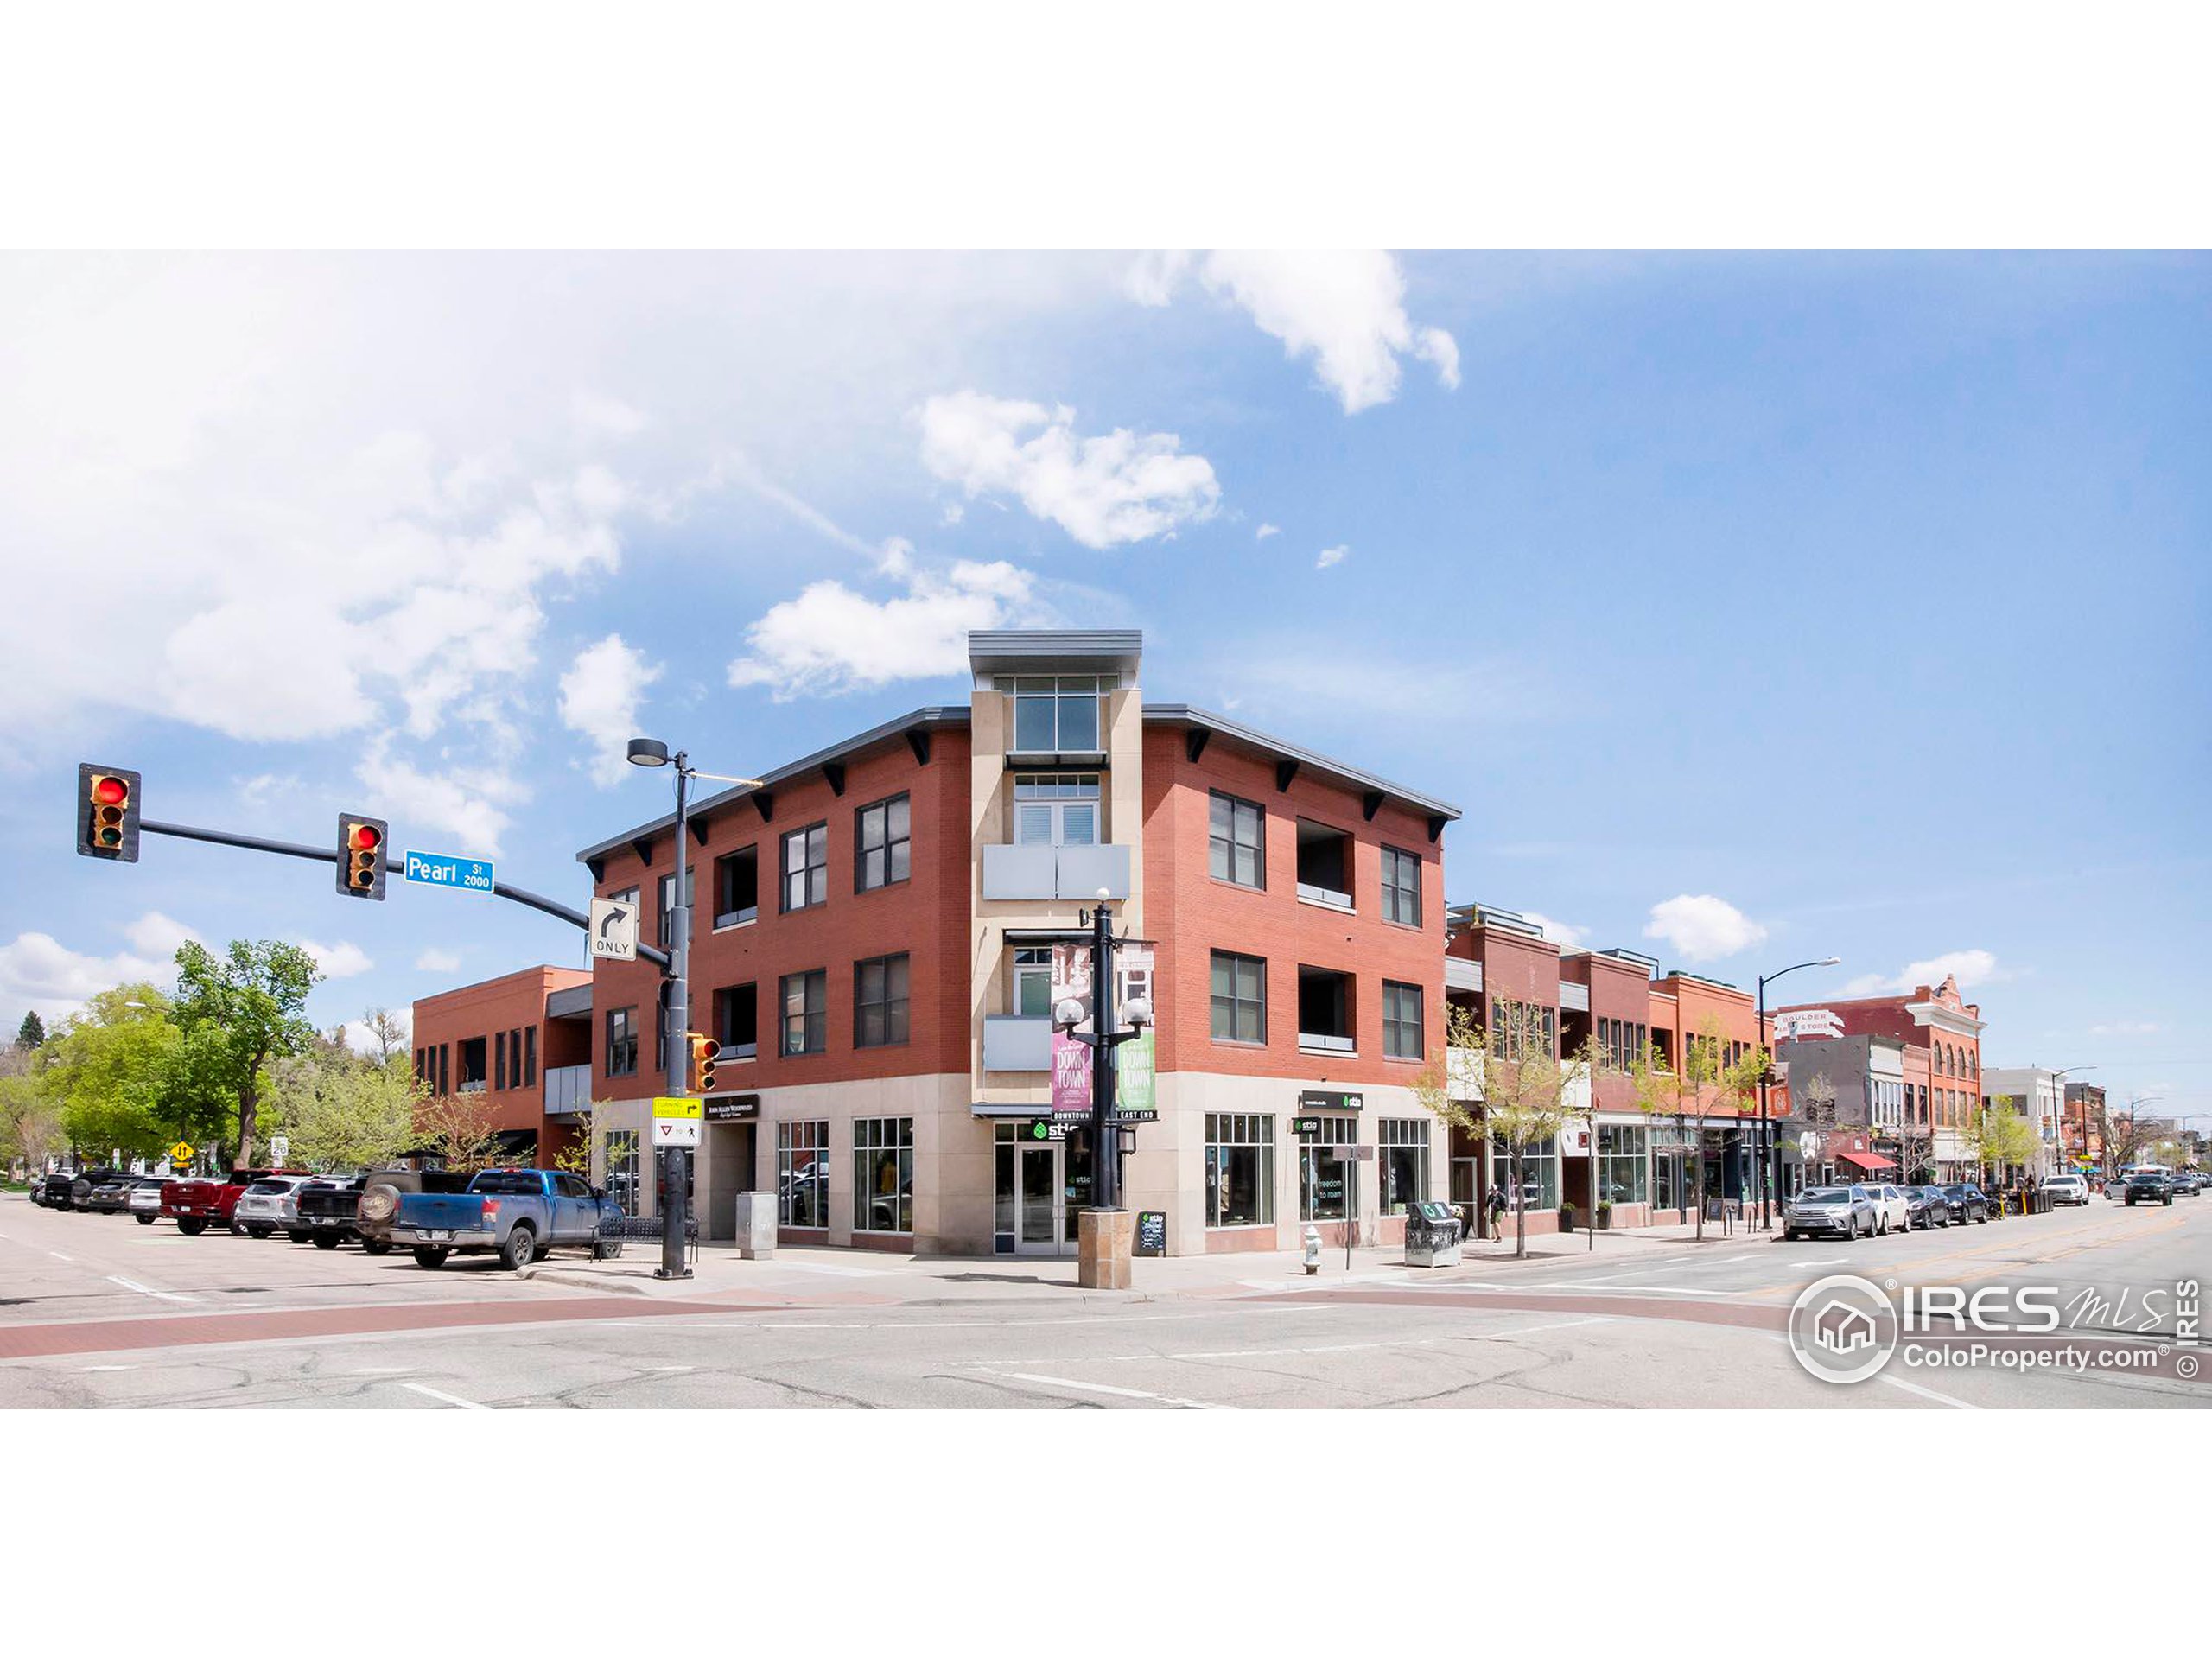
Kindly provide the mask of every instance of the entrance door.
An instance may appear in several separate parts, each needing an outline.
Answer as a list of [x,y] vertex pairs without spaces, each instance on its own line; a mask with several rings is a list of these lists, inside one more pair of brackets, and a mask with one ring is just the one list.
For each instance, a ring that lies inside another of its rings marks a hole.
[[1062,1233],[1060,1169],[1063,1147],[1058,1143],[1022,1143],[1016,1146],[1015,1252],[1019,1255],[1059,1255]]

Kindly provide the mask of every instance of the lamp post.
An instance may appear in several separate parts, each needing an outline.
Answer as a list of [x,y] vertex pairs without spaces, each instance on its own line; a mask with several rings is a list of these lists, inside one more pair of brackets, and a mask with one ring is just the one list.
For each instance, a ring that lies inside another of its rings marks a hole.
[[[2065,1135],[2066,1118],[2065,1079],[2070,1075],[2084,1071],[2101,1068],[2094,1063],[2056,1070],[2052,1074],[2057,1090],[2058,1148],[2057,1161],[2063,1165],[2065,1156]],[[2047,1180],[2056,1170],[2041,1171],[2044,1179]],[[2084,1144],[2086,1149],[2086,1103]]]
[[1065,997],[1054,1008],[1054,1021],[1071,1039],[1091,1049],[1091,1130],[1094,1165],[1093,1209],[1109,1211],[1121,1209],[1120,1146],[1116,1115],[1116,1051],[1122,1044],[1136,1039],[1152,1021],[1152,1009],[1146,998],[1133,998],[1125,1012],[1131,1024],[1121,1029],[1115,1001],[1114,950],[1109,892],[1101,887],[1095,905],[1081,919],[1091,931],[1092,1029],[1089,1033],[1077,1029],[1084,1013],[1079,1000]]
[[1840,965],[1841,958],[1830,957],[1800,963],[1757,978],[1758,1044],[1768,1058],[1760,1075],[1758,1138],[1761,1163],[1760,1225],[1763,1231],[1771,1230],[1770,1205],[1773,1189],[1778,1185],[1778,1147],[1774,1145],[1770,1133],[1769,1081],[1772,1069],[1772,1049],[1769,1042],[1764,991],[1768,982],[1804,968]]
[[[692,883],[685,876],[689,855],[690,782],[695,777],[759,788],[760,780],[702,772],[690,766],[685,751],[671,753],[662,741],[643,737],[630,740],[626,756],[631,764],[646,768],[674,766],[676,795],[674,903],[670,911],[669,963],[663,974],[665,993],[662,1031],[668,1093],[683,1097],[690,1092],[690,1064],[688,985]],[[683,1148],[670,1147],[662,1151],[662,1262],[655,1275],[664,1280],[691,1277],[684,1250],[690,1204]]]

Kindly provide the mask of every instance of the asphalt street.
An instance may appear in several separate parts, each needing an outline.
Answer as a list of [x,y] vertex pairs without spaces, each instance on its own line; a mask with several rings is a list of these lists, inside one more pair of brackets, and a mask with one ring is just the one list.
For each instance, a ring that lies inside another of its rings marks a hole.
[[[815,1269],[819,1294],[791,1294],[789,1272],[772,1295],[716,1288],[677,1297],[595,1293],[588,1270],[520,1279],[486,1262],[429,1274],[408,1259],[210,1235],[194,1240],[120,1217],[54,1214],[13,1197],[0,1205],[0,1406],[344,1407],[447,1410],[487,1407],[1001,1407],[1115,1409],[1459,1406],[1862,1407],[2184,1406],[2212,1402],[2206,1381],[2176,1373],[2182,1283],[2212,1262],[2212,1197],[2133,1211],[2101,1201],[2084,1211],[1851,1243],[1808,1243],[1745,1233],[1636,1258],[1560,1256],[1428,1274],[1381,1258],[1312,1281],[1222,1276],[1170,1294],[1102,1296],[1014,1276],[995,1282],[987,1263],[937,1263],[931,1271]],[[1889,1368],[1866,1382],[1841,1387],[1808,1376],[1789,1351],[1780,1324],[1792,1299],[1812,1281],[1846,1271],[1900,1287],[2050,1287],[2067,1306],[2069,1328],[2113,1347],[2158,1351],[2160,1371]]]

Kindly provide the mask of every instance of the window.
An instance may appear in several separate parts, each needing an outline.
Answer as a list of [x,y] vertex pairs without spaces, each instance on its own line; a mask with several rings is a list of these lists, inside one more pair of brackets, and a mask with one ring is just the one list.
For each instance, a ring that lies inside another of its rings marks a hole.
[[1211,1033],[1215,1039],[1253,1043],[1266,1042],[1266,963],[1261,958],[1217,951],[1211,953]]
[[1358,1139],[1357,1118],[1348,1116],[1329,1116],[1318,1118],[1319,1134],[1313,1136],[1300,1135],[1299,1173],[1299,1218],[1303,1221],[1341,1220],[1346,1217],[1348,1187],[1345,1162],[1338,1157],[1335,1147],[1355,1145]]
[[[674,912],[677,906],[676,877],[672,873],[659,879],[658,888],[658,943],[663,950],[671,948],[673,937]],[[696,899],[696,871],[688,865],[684,870],[685,903]]]
[[749,847],[717,857],[715,865],[715,925],[718,928],[753,921],[758,916],[758,849]]
[[1265,888],[1264,811],[1259,804],[1215,791],[1210,797],[1210,873],[1214,878],[1258,889]]
[[488,1038],[480,1037],[463,1040],[458,1045],[461,1076],[457,1092],[480,1092],[486,1089],[489,1080]]
[[787,833],[782,839],[782,911],[790,912],[827,902],[827,861],[826,823]]
[[1516,1198],[1512,1183],[1510,1147],[1498,1141],[1491,1141],[1492,1182],[1504,1192],[1509,1205],[1535,1211],[1556,1209],[1559,1199],[1559,1161],[1555,1139],[1548,1137],[1525,1147],[1521,1154],[1522,1192]]
[[1516,1060],[1527,1054],[1557,1055],[1557,1009],[1499,997],[1491,1002],[1491,1022],[1498,1034],[1500,1058],[1509,1061]]
[[1077,774],[1017,774],[1014,785],[1015,844],[1026,846],[1090,846],[1099,844],[1101,788],[1098,773]]
[[1274,1224],[1273,1117],[1257,1114],[1206,1114],[1205,1180],[1205,1224],[1211,1228]]
[[908,880],[911,874],[911,810],[909,796],[902,794],[856,810],[855,891],[866,891]]
[[1351,976],[1339,972],[1301,965],[1299,969],[1298,1040],[1300,1049],[1334,1053],[1355,1053],[1357,1049],[1352,1016]]
[[1296,880],[1299,898],[1349,911],[1354,908],[1351,889],[1351,836],[1346,832],[1300,818],[1296,825]]
[[1403,1214],[1408,1204],[1424,1199],[1429,1192],[1431,1127],[1427,1119],[1385,1119],[1380,1121],[1378,1130],[1378,1166],[1382,1214]]
[[860,961],[855,963],[855,1047],[868,1047],[902,1045],[909,1039],[909,956],[902,954]]
[[438,1046],[437,1079],[437,1091],[442,1095],[450,1092],[450,1063],[451,1049],[450,1045],[442,1044]]
[[783,1015],[781,1052],[787,1057],[826,1052],[826,969],[818,969],[785,976],[780,982]]
[[633,1130],[608,1130],[602,1137],[601,1166],[606,1194],[618,1204],[626,1217],[639,1214],[641,1164],[639,1135]]
[[1382,988],[1384,1055],[1390,1058],[1418,1060],[1424,1056],[1423,990],[1421,987],[1385,981]]
[[606,1073],[609,1077],[635,1075],[638,1054],[635,1006],[609,1010],[607,1016]]
[[1098,677],[1076,676],[1016,677],[1012,686],[1014,717],[1013,750],[1027,753],[1103,753],[1102,696],[1107,686]]
[[854,1229],[855,1232],[909,1234],[912,1231],[913,1121],[912,1117],[860,1119],[855,1122]]
[[537,1031],[535,1026],[524,1029],[524,1070],[523,1086],[534,1088],[537,1084]]
[[507,1033],[503,1031],[493,1033],[494,1063],[493,1088],[503,1091],[508,1087],[507,1071]]
[[1050,947],[1017,947],[1014,956],[1014,999],[1011,1012],[1019,1016],[1050,1017],[1052,1011],[1051,987],[1052,952]]
[[719,1046],[718,1060],[753,1059],[758,1057],[758,986],[748,983],[718,988],[714,993],[714,1034]]
[[784,1227],[823,1229],[829,1226],[830,1126],[826,1121],[781,1122],[777,1127],[777,1168],[779,1223]]
[[1611,1072],[1627,1072],[1642,1058],[1649,1040],[1647,1028],[1644,1024],[1601,1017],[1595,1022],[1602,1054],[1599,1069]]
[[1598,1128],[1599,1198],[1618,1204],[1643,1204],[1648,1199],[1648,1129],[1642,1126],[1599,1124]]
[[1382,911],[1384,920],[1417,927],[1421,925],[1421,861],[1418,855],[1386,846],[1382,849]]

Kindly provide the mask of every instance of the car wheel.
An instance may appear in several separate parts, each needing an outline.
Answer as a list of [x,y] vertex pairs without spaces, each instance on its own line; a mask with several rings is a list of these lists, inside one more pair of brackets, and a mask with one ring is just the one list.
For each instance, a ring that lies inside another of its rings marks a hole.
[[391,1243],[385,1239],[364,1239],[360,1242],[365,1254],[374,1256],[379,1256],[390,1253],[393,1248]]
[[608,1261],[619,1258],[622,1252],[623,1241],[617,1239],[601,1239],[596,1242],[593,1248],[594,1259],[599,1261]]
[[288,1230],[288,1239],[296,1244],[310,1243],[316,1236],[313,1231],[306,1230]]
[[334,1233],[319,1233],[311,1236],[313,1243],[317,1249],[327,1250],[335,1250],[341,1242],[340,1236]]
[[135,1217],[139,1224],[149,1226],[155,1224],[156,1217],[149,1216],[141,1216]]
[[275,1229],[269,1227],[255,1227],[250,1226],[245,1230],[251,1236],[257,1240],[264,1240],[270,1237]]
[[203,1231],[206,1224],[204,1220],[197,1218],[180,1218],[177,1224],[180,1232],[187,1236],[196,1236]]
[[533,1230],[526,1226],[518,1225],[512,1229],[500,1250],[502,1263],[512,1271],[518,1271],[535,1259],[536,1240]]
[[1785,1228],[1783,1236],[1785,1243],[1795,1243],[1799,1236],[1794,1230]]
[[413,1255],[418,1266],[428,1268],[439,1268],[444,1265],[450,1252],[445,1247],[431,1246],[419,1246],[413,1249]]

